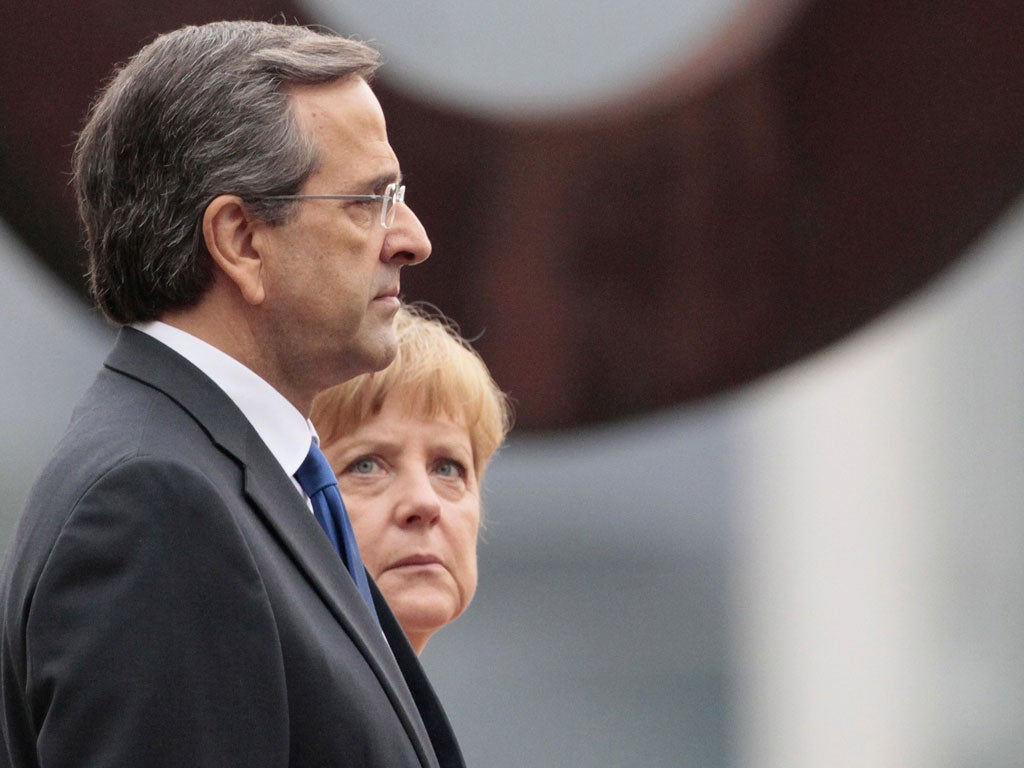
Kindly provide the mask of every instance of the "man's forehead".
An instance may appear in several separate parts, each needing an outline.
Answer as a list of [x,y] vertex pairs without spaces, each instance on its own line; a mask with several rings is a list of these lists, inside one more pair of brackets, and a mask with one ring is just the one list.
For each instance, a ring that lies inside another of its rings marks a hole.
[[369,125],[384,122],[383,110],[368,83],[361,78],[355,76],[320,84],[298,84],[288,86],[285,91],[289,98],[293,111],[299,120],[305,122],[316,122],[326,120],[346,122],[365,122]]
[[317,173],[358,185],[360,190],[378,190],[390,183],[400,181],[401,173],[395,153],[389,143],[382,109],[368,84],[360,78],[354,77],[328,84],[295,87],[290,94],[295,115],[300,126],[316,143],[320,156]]

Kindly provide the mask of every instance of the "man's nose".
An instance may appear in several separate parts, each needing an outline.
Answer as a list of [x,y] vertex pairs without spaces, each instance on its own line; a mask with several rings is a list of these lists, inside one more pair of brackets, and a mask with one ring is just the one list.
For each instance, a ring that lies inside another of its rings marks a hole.
[[395,212],[395,221],[387,232],[381,254],[382,260],[389,262],[396,261],[403,265],[414,265],[426,260],[430,255],[432,247],[424,227],[413,211],[405,203],[399,203]]

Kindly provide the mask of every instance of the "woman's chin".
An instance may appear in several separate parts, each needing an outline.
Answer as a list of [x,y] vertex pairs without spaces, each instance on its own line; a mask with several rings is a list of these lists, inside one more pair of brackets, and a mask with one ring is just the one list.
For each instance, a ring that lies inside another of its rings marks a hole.
[[407,635],[416,634],[431,634],[456,618],[461,612],[448,596],[413,594],[405,594],[399,598],[393,599],[385,592],[385,596],[395,615]]

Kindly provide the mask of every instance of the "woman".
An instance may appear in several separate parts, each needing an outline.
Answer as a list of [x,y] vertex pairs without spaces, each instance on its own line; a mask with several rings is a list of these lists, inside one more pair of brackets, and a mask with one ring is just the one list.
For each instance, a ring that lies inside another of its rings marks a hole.
[[476,541],[481,519],[481,482],[486,466],[510,429],[512,416],[508,399],[498,388],[480,357],[445,319],[418,306],[403,306],[396,315],[397,352],[395,360],[383,371],[361,376],[321,393],[315,401],[311,418],[320,436],[321,446],[336,474],[365,563],[418,655],[434,632],[460,615],[471,601],[477,585]]

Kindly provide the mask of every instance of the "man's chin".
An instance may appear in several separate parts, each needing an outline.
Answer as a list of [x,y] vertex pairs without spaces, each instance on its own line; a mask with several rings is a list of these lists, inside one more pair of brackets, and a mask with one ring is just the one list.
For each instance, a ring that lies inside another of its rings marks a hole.
[[388,329],[377,338],[372,345],[368,345],[366,357],[369,368],[368,372],[374,372],[382,370],[390,365],[397,353],[397,338],[392,328]]

